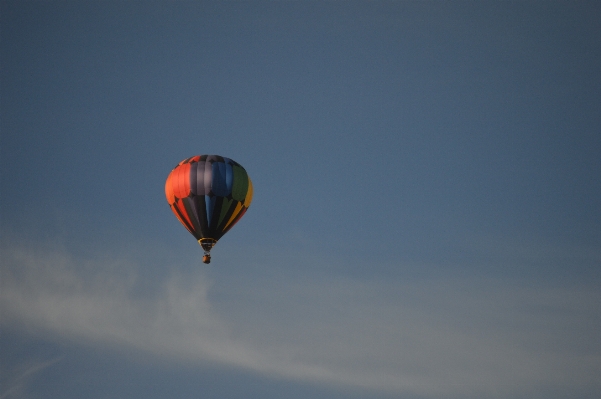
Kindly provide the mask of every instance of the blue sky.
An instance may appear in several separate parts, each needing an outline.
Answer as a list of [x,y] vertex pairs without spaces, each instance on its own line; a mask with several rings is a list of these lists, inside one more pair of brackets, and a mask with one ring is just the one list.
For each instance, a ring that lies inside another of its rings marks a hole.
[[[601,307],[601,6],[590,2],[2,2],[0,6],[1,111],[1,183],[0,398],[208,397],[215,398],[595,398],[599,395]],[[171,213],[164,197],[165,178],[178,161],[197,154],[220,154],[244,165],[254,184],[254,200],[247,214],[215,247],[210,267],[201,263],[202,250]]]

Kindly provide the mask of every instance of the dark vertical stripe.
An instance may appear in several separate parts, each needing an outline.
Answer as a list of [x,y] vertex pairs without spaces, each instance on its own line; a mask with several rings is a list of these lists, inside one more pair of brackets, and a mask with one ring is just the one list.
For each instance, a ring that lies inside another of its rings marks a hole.
[[191,168],[194,172],[194,178],[191,177],[191,190],[194,195],[205,195],[204,178],[204,170],[205,162],[202,161],[192,164]]
[[194,202],[195,207],[197,211],[199,224],[200,226],[200,230],[201,238],[210,238],[208,222],[206,214],[206,210],[205,195],[201,196],[196,196],[192,198]]
[[217,228],[223,202],[224,197],[213,197],[214,203],[211,219],[211,221],[209,227],[211,234],[216,234],[217,232]]
[[201,228],[198,219],[197,213],[198,213],[195,208],[195,205],[192,199],[188,197],[183,199],[182,200],[185,208],[187,212],[189,218],[192,223],[194,229],[195,235],[195,236],[200,235],[201,231]]
[[231,199],[224,197],[223,200],[222,207],[220,212],[219,219],[217,226],[217,230],[220,231],[223,229],[223,226],[229,219],[224,220],[227,214],[230,213],[232,203],[236,202],[235,201]]
[[211,189],[214,194],[221,197],[225,197],[229,194],[227,189],[226,176],[226,172],[225,163],[221,162],[213,162],[212,167],[212,178]]
[[197,167],[198,163],[193,163],[190,165],[189,178],[190,191],[193,195],[197,195]]
[[205,195],[206,210],[207,220],[209,228],[209,231],[211,231],[210,227],[212,223],[213,210],[214,206],[215,197],[211,197],[207,195]]
[[231,194],[233,186],[233,172],[231,160],[227,158],[224,158],[225,162],[225,166],[226,170],[225,169],[226,181],[226,186],[227,192],[226,196],[232,195]]

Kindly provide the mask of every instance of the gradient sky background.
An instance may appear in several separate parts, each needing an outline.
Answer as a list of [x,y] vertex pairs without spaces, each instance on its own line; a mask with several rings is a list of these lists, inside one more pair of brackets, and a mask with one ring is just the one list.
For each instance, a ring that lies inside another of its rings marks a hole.
[[[601,388],[601,5],[596,2],[0,2],[1,116],[1,183],[0,398],[421,398],[598,398]],[[211,266],[201,264],[202,250],[171,213],[164,197],[164,180],[178,161],[196,154],[220,154],[243,164],[253,181],[256,196],[246,216],[215,246]]]

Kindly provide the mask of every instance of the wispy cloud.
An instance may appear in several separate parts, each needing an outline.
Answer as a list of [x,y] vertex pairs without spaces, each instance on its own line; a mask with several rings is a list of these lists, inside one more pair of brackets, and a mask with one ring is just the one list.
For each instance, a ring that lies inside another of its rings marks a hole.
[[[46,253],[32,248],[3,246],[2,251],[3,268],[0,307],[4,327],[44,331],[59,339],[66,338],[109,345],[127,346],[158,355],[186,361],[229,364],[274,376],[347,386],[355,386],[392,393],[410,393],[428,397],[528,396],[534,393],[601,390],[597,377],[601,372],[601,345],[597,336],[601,326],[601,292],[581,287],[529,287],[512,280],[467,278],[402,281],[360,280],[337,276],[319,277],[308,275],[301,279],[286,274],[233,284],[213,299],[213,282],[200,268],[189,274],[174,273],[162,282],[158,290],[143,290],[135,263],[95,260],[79,261],[65,252]],[[272,265],[282,271],[287,265]]]
[[2,390],[0,393],[0,399],[25,397],[27,382],[37,373],[62,360],[62,355],[48,360],[39,361],[41,360],[27,361],[19,365],[18,370],[14,370],[13,375],[3,377],[4,381]]

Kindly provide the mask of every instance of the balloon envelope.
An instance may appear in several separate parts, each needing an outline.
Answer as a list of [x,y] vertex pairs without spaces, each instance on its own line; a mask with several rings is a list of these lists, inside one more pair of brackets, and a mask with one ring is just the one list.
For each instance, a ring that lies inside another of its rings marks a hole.
[[228,158],[216,155],[200,155],[183,160],[172,170],[167,179],[165,186],[166,197],[171,209],[178,219],[184,226],[200,243],[207,253],[216,242],[239,221],[250,205],[253,194],[253,188],[252,183],[245,169],[238,163]]

